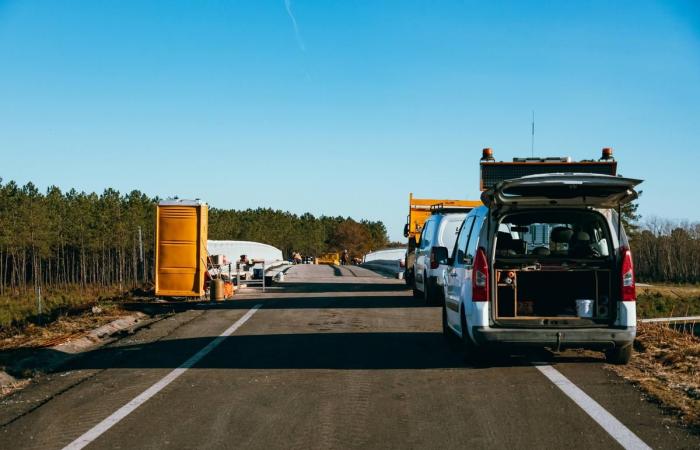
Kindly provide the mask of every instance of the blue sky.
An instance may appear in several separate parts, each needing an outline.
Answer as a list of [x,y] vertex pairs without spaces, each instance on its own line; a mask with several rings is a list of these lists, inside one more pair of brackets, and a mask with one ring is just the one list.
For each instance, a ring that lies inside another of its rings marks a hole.
[[137,188],[151,195],[202,198],[215,207],[240,209],[263,206],[293,211],[384,220],[393,239],[400,239],[410,190],[417,196],[445,198],[478,198],[478,161],[482,147],[492,146],[498,160],[529,155],[531,110],[536,114],[535,152],[539,155],[569,155],[575,159],[598,158],[601,147],[613,146],[622,174],[645,179],[640,210],[646,216],[700,220],[697,194],[700,165],[700,2],[565,2],[289,1],[78,1],[42,2],[0,1],[0,178],[98,192],[109,186],[124,191]]

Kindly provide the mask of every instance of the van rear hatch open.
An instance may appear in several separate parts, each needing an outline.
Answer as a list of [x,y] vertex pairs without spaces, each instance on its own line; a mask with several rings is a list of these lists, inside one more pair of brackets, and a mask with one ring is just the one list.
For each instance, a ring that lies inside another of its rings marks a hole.
[[597,208],[615,208],[634,200],[639,196],[634,189],[642,180],[605,175],[572,173],[532,175],[520,178],[502,181],[482,193],[481,200],[486,206],[499,208],[505,206],[530,206],[534,207],[555,206],[587,206]]
[[495,243],[493,266],[493,286],[494,318],[497,326],[516,327],[588,327],[611,326],[616,318],[616,305],[619,300],[620,280],[613,227],[599,210],[619,207],[638,198],[635,188],[642,180],[595,174],[558,173],[528,176],[499,182],[482,194],[482,200],[491,210],[498,222]]

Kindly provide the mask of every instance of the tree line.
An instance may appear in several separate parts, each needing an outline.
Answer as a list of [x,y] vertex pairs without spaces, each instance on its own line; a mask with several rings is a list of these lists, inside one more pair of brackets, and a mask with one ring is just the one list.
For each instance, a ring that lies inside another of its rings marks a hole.
[[386,228],[382,221],[355,220],[351,218],[322,216],[316,217],[309,213],[298,215],[289,212],[264,208],[241,210],[227,210],[212,208],[209,212],[209,238],[225,240],[248,240],[265,243],[280,248],[287,258],[294,252],[299,252],[303,255],[318,255],[325,252],[341,251],[347,249],[352,256],[361,256],[371,250],[387,246],[389,242]]
[[[64,192],[54,185],[42,193],[32,182],[21,186],[12,181],[5,183],[0,178],[0,295],[29,292],[41,286],[119,286],[125,288],[146,283],[153,280],[155,233],[155,206],[159,200],[136,190],[123,194],[113,189],[106,189],[102,194],[79,192],[74,189]],[[354,257],[390,245],[384,224],[380,221],[355,220],[351,218],[292,214],[284,211],[262,208],[239,211],[211,208],[209,214],[209,239],[248,240],[266,243],[281,249],[287,258],[296,251],[308,256],[347,249]],[[637,277],[641,281],[685,283],[700,283],[700,223],[679,223],[653,218],[637,225],[628,224]],[[635,210],[628,215],[636,219]]]
[[679,283],[700,283],[700,223],[678,222],[654,218],[646,221],[633,232],[630,237],[634,260],[636,278],[641,281]]
[[[0,295],[25,294],[40,287],[97,286],[127,288],[148,283],[153,279],[155,234],[155,208],[159,200],[136,190],[123,194],[113,189],[106,189],[102,194],[79,192],[74,189],[64,192],[54,185],[42,193],[32,182],[21,186],[13,181],[5,182],[0,178]],[[260,209],[240,211],[211,208],[209,215],[209,239],[248,240],[266,243],[280,248],[287,257],[293,250],[310,255],[346,249],[356,256],[388,244],[385,225],[379,221],[356,221],[351,218],[302,215],[271,209]]]

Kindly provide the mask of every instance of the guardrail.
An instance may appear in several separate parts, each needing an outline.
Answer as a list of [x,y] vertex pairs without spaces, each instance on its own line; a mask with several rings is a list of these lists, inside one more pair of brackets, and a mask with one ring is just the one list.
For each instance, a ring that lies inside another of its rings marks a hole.
[[686,316],[684,317],[679,317],[659,318],[641,319],[640,322],[645,323],[685,323],[700,322],[700,316]]

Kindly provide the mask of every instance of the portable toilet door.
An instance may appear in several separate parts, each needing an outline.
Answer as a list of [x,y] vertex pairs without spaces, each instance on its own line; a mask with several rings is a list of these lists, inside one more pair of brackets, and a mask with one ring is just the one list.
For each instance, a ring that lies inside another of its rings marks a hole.
[[207,204],[189,200],[171,200],[162,202],[157,205],[156,220],[156,246],[155,295],[167,297],[202,297],[204,293],[204,279],[207,268],[207,253],[206,248],[208,229],[208,209]]

